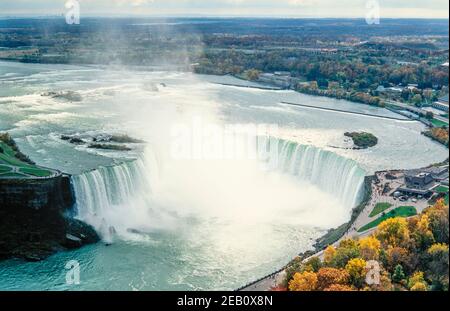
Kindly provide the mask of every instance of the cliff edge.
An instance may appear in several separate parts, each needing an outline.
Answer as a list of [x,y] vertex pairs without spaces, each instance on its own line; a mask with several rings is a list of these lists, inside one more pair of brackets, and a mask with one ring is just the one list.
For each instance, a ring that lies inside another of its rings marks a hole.
[[0,178],[0,259],[19,258],[31,261],[36,261],[44,259],[58,251],[78,248],[85,245],[99,241],[99,237],[92,227],[71,217],[75,201],[69,176],[60,174],[50,178],[32,179],[20,178],[4,179]]

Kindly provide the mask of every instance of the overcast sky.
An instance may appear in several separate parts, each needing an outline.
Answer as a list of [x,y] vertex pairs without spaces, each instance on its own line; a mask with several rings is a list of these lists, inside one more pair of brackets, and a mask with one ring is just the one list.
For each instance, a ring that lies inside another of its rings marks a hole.
[[[265,17],[269,16],[284,17],[355,17],[364,18],[367,14],[366,5],[375,0],[79,0],[81,7],[81,15],[98,16],[136,15],[145,16],[155,15],[160,16],[258,16]],[[378,0],[380,7],[381,18],[401,17],[436,18],[449,18],[449,7],[448,0]],[[0,15],[4,16],[21,15],[62,15],[65,11],[64,5],[67,0],[0,0]]]

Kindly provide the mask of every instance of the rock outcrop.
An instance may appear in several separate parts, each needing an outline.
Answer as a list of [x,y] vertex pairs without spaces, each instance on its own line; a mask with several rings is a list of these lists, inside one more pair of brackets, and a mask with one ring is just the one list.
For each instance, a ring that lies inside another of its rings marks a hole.
[[61,175],[53,178],[41,179],[0,179],[0,259],[19,258],[32,261],[42,260],[58,251],[76,248],[99,241],[99,237],[92,227],[82,222],[72,218],[75,200],[69,176]]

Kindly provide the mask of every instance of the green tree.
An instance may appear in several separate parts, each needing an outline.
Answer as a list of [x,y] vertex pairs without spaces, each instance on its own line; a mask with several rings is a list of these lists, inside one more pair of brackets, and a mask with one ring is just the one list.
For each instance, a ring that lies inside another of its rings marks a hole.
[[360,251],[359,246],[357,241],[351,239],[347,239],[342,241],[341,241],[339,245],[333,258],[333,266],[336,267],[340,268],[344,268],[350,260],[356,258],[360,257]]
[[394,272],[392,276],[392,280],[397,283],[401,283],[404,279],[405,281],[406,276],[404,272],[403,267],[401,265],[397,265],[394,270]]
[[413,96],[411,100],[414,105],[418,107],[420,107],[422,103],[423,100],[421,95],[419,94],[417,94]]

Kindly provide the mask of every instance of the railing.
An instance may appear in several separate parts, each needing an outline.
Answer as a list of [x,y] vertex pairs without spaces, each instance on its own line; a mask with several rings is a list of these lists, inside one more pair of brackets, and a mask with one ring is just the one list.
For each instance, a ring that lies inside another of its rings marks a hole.
[[272,278],[286,269],[288,265],[285,265],[284,267],[270,274],[260,278],[257,280],[249,283],[235,290],[236,291],[241,291],[251,286],[255,285],[260,282],[264,280]]

